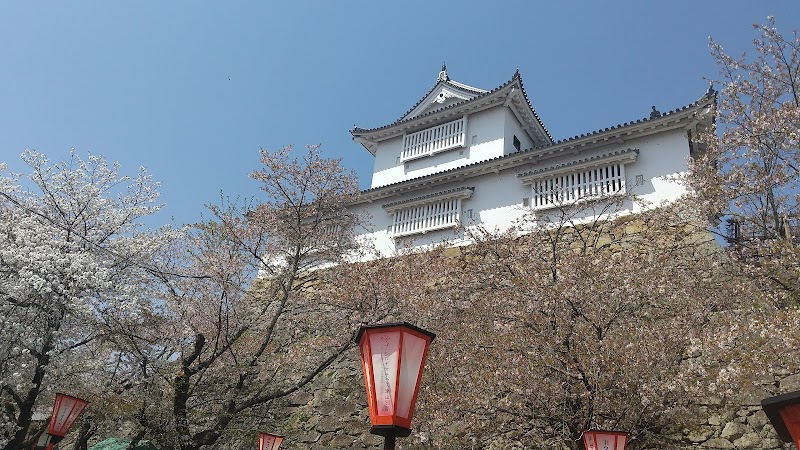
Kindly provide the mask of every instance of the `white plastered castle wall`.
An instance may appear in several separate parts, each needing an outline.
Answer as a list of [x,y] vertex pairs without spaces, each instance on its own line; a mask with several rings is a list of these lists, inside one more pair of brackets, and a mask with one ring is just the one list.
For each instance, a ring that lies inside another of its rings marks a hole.
[[[399,196],[358,205],[353,208],[370,216],[369,224],[357,233],[361,239],[372,243],[381,256],[389,256],[405,248],[421,248],[444,242],[450,245],[461,245],[469,243],[463,231],[455,228],[435,231],[398,238],[391,237],[392,215],[381,206],[391,201],[405,200],[427,194],[463,187],[475,187],[472,197],[462,200],[461,223],[468,227],[482,227],[490,231],[503,231],[512,227],[520,228],[526,215],[532,211],[523,205],[523,199],[532,197],[532,186],[523,184],[517,175],[538,167],[547,167],[577,159],[601,155],[620,150],[639,149],[638,158],[624,168],[627,191],[654,206],[675,200],[685,192],[684,186],[668,177],[684,173],[689,152],[689,146],[686,131],[677,129],[648,136],[605,145],[576,154],[570,151],[553,158],[544,158],[534,165],[530,164],[497,171],[488,171],[478,176],[440,184]],[[497,139],[494,130],[513,130],[503,109],[495,108],[499,113],[487,114],[486,121],[474,121],[470,124],[469,141],[474,134],[489,136],[487,140],[467,149],[477,152],[481,144],[485,146],[478,155],[471,154],[469,159],[476,157],[475,161],[490,159],[490,154],[503,149],[502,138]],[[636,213],[642,209],[638,204],[628,202],[620,213]],[[439,172],[451,167],[445,164],[438,169],[419,172],[427,174]],[[506,123],[497,124],[498,117]],[[484,125],[473,128],[472,123]],[[459,154],[459,149],[449,151]],[[454,166],[466,165],[462,162]]]
[[469,115],[467,121],[465,147],[444,151],[427,157],[401,162],[400,158],[403,147],[403,137],[399,136],[379,142],[375,154],[375,161],[371,188],[375,188],[441,172],[503,155],[504,147],[505,112],[508,108],[496,107]]
[[[687,131],[677,129],[642,138],[629,141],[625,143],[629,148],[640,148],[639,158],[626,169],[628,191],[653,206],[658,206],[664,202],[673,202],[686,192],[686,187],[671,178],[686,173],[690,154]],[[643,185],[636,185],[636,176],[641,175]],[[639,212],[640,208],[637,204],[632,212]]]
[[514,142],[513,137],[516,136],[520,141],[520,149],[529,149],[533,147],[533,142],[529,135],[523,129],[513,112],[508,108],[504,108],[505,120],[505,131],[504,129],[505,138],[504,153],[505,155],[516,152],[518,150],[513,146]]

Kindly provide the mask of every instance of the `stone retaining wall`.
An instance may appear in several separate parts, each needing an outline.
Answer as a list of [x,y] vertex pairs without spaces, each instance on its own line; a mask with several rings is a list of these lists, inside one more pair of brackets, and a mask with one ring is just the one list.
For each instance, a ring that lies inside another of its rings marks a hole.
[[[368,431],[370,425],[363,384],[363,377],[357,355],[354,351],[338,361],[313,382],[311,386],[291,397],[277,415],[288,418],[278,427],[288,436],[284,447],[288,449],[380,449],[383,441],[381,437],[370,435]],[[703,418],[696,426],[682,430],[680,449],[779,449],[784,447],[760,406],[761,399],[784,392],[800,389],[800,374],[784,371],[742,390],[738,399],[698,399],[698,416]],[[524,448],[514,436],[496,436],[485,448],[493,450]],[[407,450],[426,448],[413,437],[400,439],[398,445]]]
[[701,416],[708,418],[691,430],[684,430],[683,439],[689,448],[746,449],[779,449],[784,447],[759,404],[762,399],[782,393],[800,390],[800,372],[784,370],[771,377],[762,379],[752,385],[742,389],[737,397],[725,400],[715,399],[705,399],[698,402]]
[[[293,396],[276,412],[275,417],[287,417],[282,423],[275,426],[288,436],[283,449],[380,449],[384,439],[369,434],[369,418],[363,384],[363,378],[357,352],[353,349],[302,391]],[[791,371],[787,370],[740,390],[736,398],[706,398],[697,400],[698,423],[679,432],[676,438],[679,449],[774,449],[785,448],[759,405],[762,399],[776,394],[800,389],[800,369]],[[642,221],[624,217],[603,231],[607,234],[599,239],[596,245],[607,245],[610,251],[621,251],[636,241],[626,240],[626,236],[636,236],[641,230]],[[701,252],[720,250],[709,233],[699,233],[686,226],[684,244],[694,245]],[[505,435],[483,440],[488,443],[476,448],[495,450],[524,449],[520,436]],[[413,436],[399,441],[397,446],[405,450],[429,448]],[[444,253],[451,257],[469,257],[469,248],[450,248]],[[564,230],[568,234],[574,230]],[[564,240],[570,242],[568,235]]]

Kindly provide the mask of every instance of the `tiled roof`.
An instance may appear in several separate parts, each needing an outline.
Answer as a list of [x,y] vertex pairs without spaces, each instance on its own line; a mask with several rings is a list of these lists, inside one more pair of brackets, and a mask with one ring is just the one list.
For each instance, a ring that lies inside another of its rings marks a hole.
[[636,153],[638,154],[639,150],[637,149],[628,148],[623,150],[616,150],[596,155],[590,156],[585,158],[572,160],[568,162],[537,168],[517,175],[518,178],[523,178],[542,173],[552,172],[561,169],[565,169],[574,166],[580,165],[594,161],[598,161],[607,160],[613,157]]
[[524,97],[530,110],[531,110],[537,121],[544,131],[551,142],[554,142],[553,138],[549,131],[545,126],[542,121],[535,109],[534,109],[524,88],[519,70],[517,69],[512,80],[515,78],[519,80],[520,86]]
[[447,82],[449,84],[477,94],[481,94],[487,92],[486,90],[467,85],[453,80],[448,79]]
[[470,99],[455,103],[446,107],[427,112],[421,115],[406,119],[402,119],[405,117],[416,108],[435,90],[442,84],[448,84],[448,82],[439,82],[430,90],[411,108],[401,116],[401,118],[387,125],[370,129],[355,127],[351,130],[351,134],[377,131],[391,127],[401,123],[412,121],[412,120],[445,110],[455,108],[465,103],[491,94],[509,85],[514,80],[512,80],[490,91],[485,91],[481,93],[477,93],[476,97]]
[[[447,80],[438,82],[417,102],[399,118],[389,125],[375,129],[385,128],[401,122],[413,111],[433,92],[441,86],[449,86],[467,91],[477,96],[487,93],[488,91],[481,89],[475,88],[471,86],[453,81],[448,78]],[[445,108],[440,108],[434,111],[438,111]],[[470,100],[465,100],[460,103]],[[360,130],[360,128],[355,128]]]
[[717,91],[710,88],[700,99],[685,106],[661,114],[657,116],[650,116],[640,119],[593,131],[589,133],[578,135],[555,142],[553,145],[560,144],[595,135],[618,129],[632,125],[644,123],[657,120],[667,116],[676,114],[705,103],[711,100],[716,100],[717,95]]
[[[528,106],[539,124],[552,142],[552,137],[533,108],[525,90],[518,69],[510,80],[494,89],[487,91],[477,91],[470,87],[462,84],[449,81],[440,81],[430,90],[410,109],[399,119],[387,125],[369,129],[355,127],[351,130],[351,134],[369,133],[386,129],[402,123],[406,123],[427,116],[444,111],[457,108],[467,103],[479,100],[503,89],[516,82],[518,82]],[[450,85],[462,89],[466,89],[476,94],[476,96],[470,99],[461,101],[445,107],[436,109],[414,117],[406,118],[406,116],[419,106],[429,95],[441,85]]]
[[420,196],[405,200],[397,201],[389,203],[382,205],[382,208],[389,208],[400,205],[404,204],[417,202],[421,200],[438,197],[444,197],[460,192],[468,190],[470,191],[474,191],[474,187],[460,187],[446,190]]
[[[700,99],[685,106],[671,110],[656,117],[648,117],[624,123],[568,138],[543,146],[520,150],[509,154],[496,157],[466,165],[457,167],[434,173],[401,181],[368,189],[362,191],[362,194],[367,194],[384,189],[439,176],[443,174],[461,171],[474,166],[481,165],[527,153],[532,153],[550,148],[559,146],[566,143],[574,142],[587,137],[598,136],[615,131],[619,131],[625,128],[632,127],[650,122],[654,122],[680,113],[693,108],[716,102],[717,91],[710,88]],[[509,84],[505,83],[501,88]]]

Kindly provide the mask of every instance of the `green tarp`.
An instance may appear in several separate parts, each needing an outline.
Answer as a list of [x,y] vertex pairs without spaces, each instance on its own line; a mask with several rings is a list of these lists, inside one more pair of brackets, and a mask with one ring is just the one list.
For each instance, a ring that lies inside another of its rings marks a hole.
[[[125,450],[131,441],[117,438],[109,438],[88,448],[88,450]],[[155,446],[148,441],[141,441],[135,446],[134,450],[157,450]]]

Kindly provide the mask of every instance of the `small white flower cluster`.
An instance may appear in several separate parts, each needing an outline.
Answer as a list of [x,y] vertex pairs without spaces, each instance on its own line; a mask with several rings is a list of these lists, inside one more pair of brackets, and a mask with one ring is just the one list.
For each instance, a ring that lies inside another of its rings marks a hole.
[[[98,356],[99,346],[89,349],[85,345],[98,330],[94,327],[107,316],[136,317],[147,308],[151,299],[146,272],[154,254],[178,236],[178,232],[142,232],[141,217],[158,211],[158,185],[143,168],[135,178],[120,176],[118,164],[108,165],[102,157],[91,155],[85,160],[73,152],[68,161],[51,165],[43,154],[28,149],[21,157],[32,171],[24,183],[19,174],[4,174],[5,165],[0,163],[0,402],[11,401],[10,392],[20,396],[35,387],[34,376],[37,371],[45,371],[40,390],[46,392],[83,374],[100,373],[107,359]],[[0,448],[10,440],[17,427],[17,414],[4,408],[0,413]],[[93,358],[73,358],[75,353]]]

